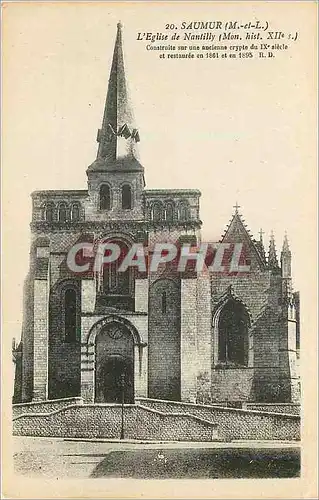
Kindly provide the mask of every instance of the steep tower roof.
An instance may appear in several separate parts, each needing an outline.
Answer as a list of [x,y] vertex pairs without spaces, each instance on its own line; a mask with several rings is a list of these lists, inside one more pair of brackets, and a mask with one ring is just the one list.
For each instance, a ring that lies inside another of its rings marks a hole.
[[287,234],[285,233],[282,250],[281,252],[280,259],[282,273],[282,277],[285,278],[291,278],[291,262],[292,264],[291,252],[289,246]]
[[144,170],[138,160],[137,144],[140,140],[139,132],[136,127],[128,93],[128,88],[125,73],[122,38],[122,24],[118,23],[117,28],[117,32],[110,74],[102,124],[101,128],[98,130],[97,141],[99,144],[97,158],[93,164],[88,169],[89,171],[96,170],[112,170],[117,169]]
[[271,232],[269,244],[268,259],[268,266],[272,269],[278,269],[279,267],[278,262],[274,235],[272,230]]

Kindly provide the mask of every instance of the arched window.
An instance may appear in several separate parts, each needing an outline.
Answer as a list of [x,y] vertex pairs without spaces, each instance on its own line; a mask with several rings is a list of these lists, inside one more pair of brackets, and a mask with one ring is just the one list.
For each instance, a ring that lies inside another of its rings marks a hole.
[[167,310],[167,296],[165,291],[163,291],[162,294],[161,301],[161,305],[162,313],[165,314]]
[[65,342],[69,343],[78,341],[77,340],[77,293],[75,289],[71,288],[67,288],[64,292],[64,328]]
[[162,207],[160,203],[154,203],[152,207],[151,214],[151,219],[155,222],[162,220]]
[[248,365],[248,339],[249,317],[245,307],[240,303],[234,300],[229,300],[225,305],[220,313],[218,329],[218,355],[219,361],[227,363],[228,362],[241,365]]
[[59,207],[58,218],[59,222],[66,222],[67,220],[67,207],[66,203],[62,202],[64,203],[60,203]]
[[71,209],[71,220],[74,221],[78,221],[80,218],[80,207],[78,203],[73,203]]
[[42,221],[46,220],[46,206],[44,203],[40,208],[40,218]]
[[188,208],[186,204],[185,203],[181,203],[179,207],[179,219],[183,221],[188,219]]
[[105,184],[103,184],[100,188],[100,209],[103,210],[110,210],[111,208],[111,191],[109,186]]
[[173,203],[170,202],[166,204],[165,213],[165,215],[166,221],[171,222],[173,221],[174,217],[174,207]]
[[120,253],[119,257],[115,261],[105,264],[103,268],[103,291],[105,294],[120,295],[130,295],[130,270],[129,266],[125,272],[119,272],[119,268],[124,259],[128,252],[128,248],[126,244],[121,241],[111,241],[120,247]]
[[45,216],[45,220],[48,222],[52,222],[54,219],[54,204],[50,202],[48,202],[45,206],[45,211],[44,209]]
[[128,185],[123,185],[122,188],[122,209],[131,209],[132,207],[132,196],[131,187]]

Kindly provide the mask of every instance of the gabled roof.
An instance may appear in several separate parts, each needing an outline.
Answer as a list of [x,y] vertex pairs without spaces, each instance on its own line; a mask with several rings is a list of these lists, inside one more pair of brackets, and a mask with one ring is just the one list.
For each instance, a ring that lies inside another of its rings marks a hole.
[[220,242],[225,243],[242,243],[252,252],[252,256],[254,255],[259,265],[264,269],[266,266],[266,262],[259,243],[253,238],[245,223],[245,221],[239,213],[238,210],[239,207],[236,203],[234,213],[221,238]]

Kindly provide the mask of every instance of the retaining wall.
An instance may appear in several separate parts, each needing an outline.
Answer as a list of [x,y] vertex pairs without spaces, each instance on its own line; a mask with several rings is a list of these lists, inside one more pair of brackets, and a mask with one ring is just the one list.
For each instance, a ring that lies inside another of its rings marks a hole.
[[[120,438],[121,422],[121,405],[98,405],[73,405],[48,413],[30,413],[17,416],[13,421],[13,435],[22,435],[42,437],[85,438],[112,438],[116,439]],[[124,427],[126,439],[178,441],[210,441],[218,439],[216,424],[182,412],[172,413],[163,413],[156,410],[137,405],[124,405]]]
[[300,404],[286,403],[246,403],[244,408],[248,410],[254,410],[258,411],[267,412],[281,413],[295,415],[300,415],[301,408]]
[[145,406],[163,412],[187,413],[217,424],[218,433],[221,439],[226,441],[237,440],[300,440],[300,417],[295,415],[286,414],[261,411],[238,409],[178,402],[166,401],[143,398],[139,398],[139,402]]
[[[300,417],[296,414],[300,405],[277,404],[247,404],[247,410],[239,409],[159,400],[144,398],[139,398],[137,405],[125,405],[125,437],[129,439],[156,440],[210,441],[214,439],[221,439],[227,441],[242,439],[253,440],[300,440]],[[84,405],[82,398],[69,398],[65,399],[28,403],[13,405],[14,434],[21,435],[59,437],[108,438],[119,438],[121,421],[121,409],[119,405],[106,404]]]
[[84,400],[80,397],[71,397],[73,398],[68,398],[49,400],[41,401],[37,402],[21,403],[15,404],[12,406],[13,418],[23,414],[36,413],[48,413],[62,409],[71,405],[82,405]]

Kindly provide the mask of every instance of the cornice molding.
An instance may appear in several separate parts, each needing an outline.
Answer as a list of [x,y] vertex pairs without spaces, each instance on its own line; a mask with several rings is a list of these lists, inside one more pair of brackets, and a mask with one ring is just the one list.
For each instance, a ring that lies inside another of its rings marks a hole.
[[163,220],[158,222],[150,221],[136,221],[84,221],[72,222],[70,221],[61,223],[61,222],[34,221],[30,223],[31,230],[35,232],[61,232],[65,231],[78,232],[86,232],[96,230],[112,231],[133,230],[141,230],[148,231],[152,230],[157,231],[169,229],[170,230],[179,230],[183,229],[187,230],[192,229],[200,229],[203,221],[197,220],[175,221],[172,222]]

